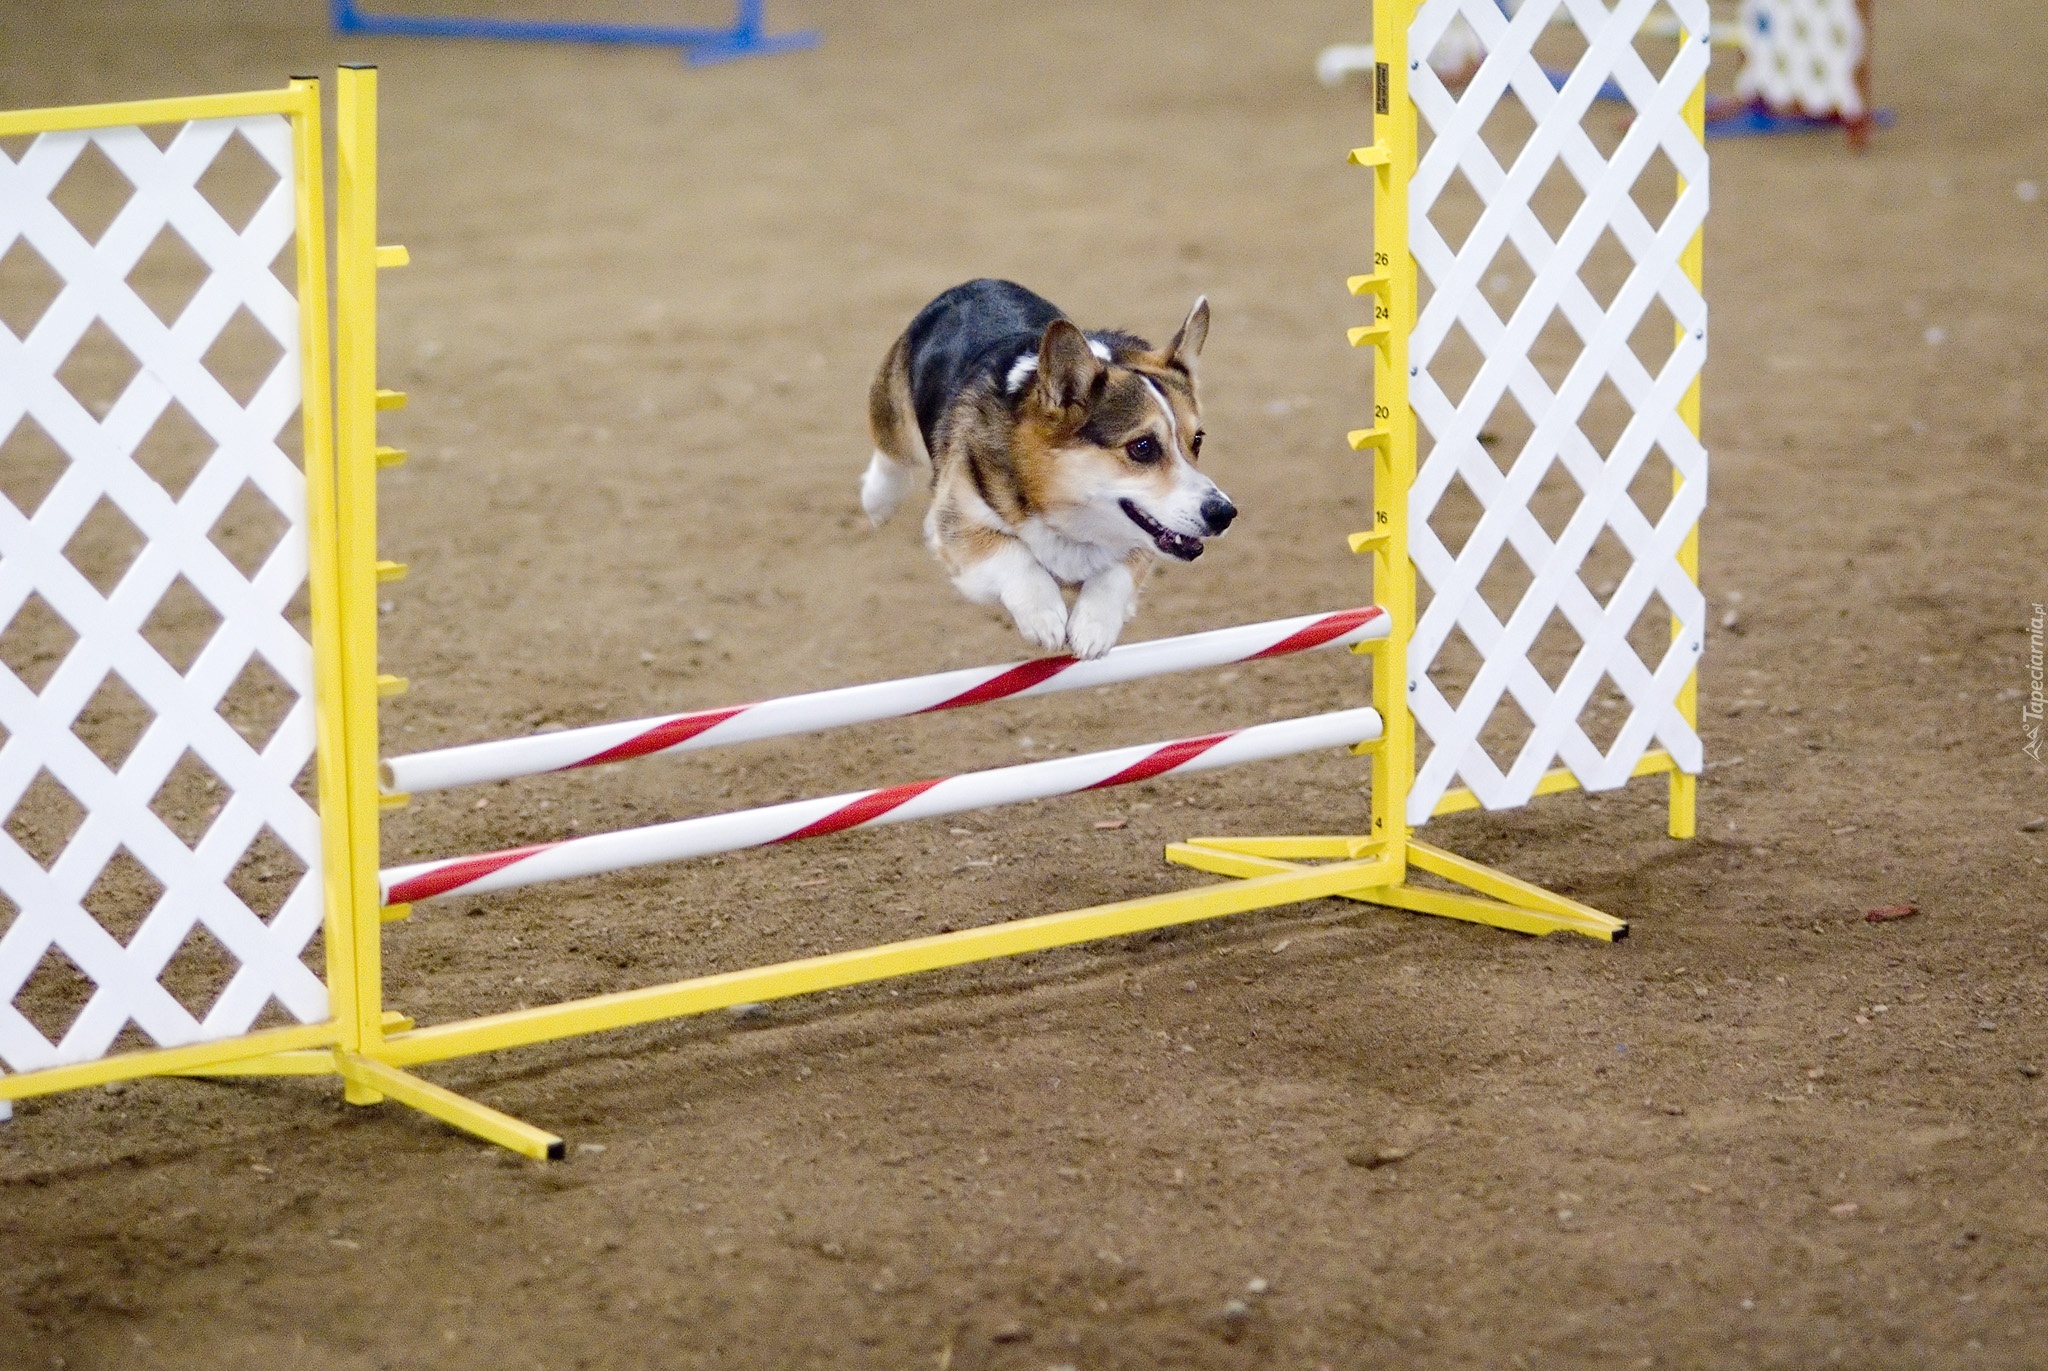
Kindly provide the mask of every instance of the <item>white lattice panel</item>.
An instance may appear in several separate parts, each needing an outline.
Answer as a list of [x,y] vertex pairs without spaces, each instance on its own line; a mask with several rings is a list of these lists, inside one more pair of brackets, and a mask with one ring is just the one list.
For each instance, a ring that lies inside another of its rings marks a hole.
[[1855,119],[1867,113],[1861,76],[1865,58],[1866,29],[1858,0],[1743,0],[1738,16],[1745,60],[1735,80],[1738,97],[1759,102],[1779,112]]
[[[75,638],[38,690],[13,667],[0,668],[0,816],[11,816],[0,844],[0,892],[13,909],[0,943],[0,1061],[15,1072],[103,1056],[130,1022],[161,1046],[228,1037],[247,1031],[273,999],[301,1023],[328,1017],[327,989],[301,959],[322,921],[320,830],[316,812],[294,787],[314,751],[312,650],[286,612],[307,579],[306,483],[279,440],[296,417],[301,389],[297,302],[272,267],[293,237],[292,127],[282,115],[189,122],[163,148],[137,127],[42,134],[14,161],[0,154],[0,266],[26,250],[62,285],[31,328],[0,327],[0,437],[38,426],[64,457],[53,485],[29,508],[0,496],[0,626],[22,651],[36,624],[62,620],[52,640]],[[137,460],[137,451],[175,402],[214,450],[175,494]],[[96,237],[82,233],[51,196],[84,160],[110,163],[130,192]],[[167,323],[129,281],[166,230],[200,281]],[[194,592],[217,627],[190,661],[175,665],[149,641],[163,601]],[[203,194],[202,181],[225,152],[276,178],[239,229]],[[146,709],[147,725],[115,764],[86,742],[82,717],[105,689]],[[140,546],[105,594],[66,552],[88,525],[131,526]],[[277,355],[239,400],[208,360],[231,323]],[[136,369],[102,413],[74,396],[75,352],[89,338],[100,366],[126,352]],[[25,1013],[24,987],[36,976],[71,980],[83,1005],[54,1041]],[[218,539],[254,500],[277,534],[246,576]],[[258,680],[280,704],[253,742],[223,715],[224,698]],[[182,1004],[167,968],[190,957],[221,970],[204,1003]],[[235,890],[268,878],[263,918]],[[107,914],[125,895],[132,907],[117,921]]]
[[[1680,263],[1707,210],[1707,151],[1684,122],[1684,102],[1708,69],[1707,0],[1527,0],[1510,19],[1493,0],[1424,0],[1410,27],[1410,52],[1429,53],[1456,20],[1470,24],[1488,54],[1474,77],[1455,97],[1426,64],[1410,63],[1411,94],[1429,138],[1411,188],[1410,238],[1426,297],[1411,341],[1411,399],[1429,445],[1409,502],[1411,554],[1427,601],[1411,643],[1409,692],[1422,749],[1407,817],[1421,825],[1450,788],[1467,785],[1488,809],[1526,803],[1545,771],[1561,761],[1589,791],[1621,786],[1646,752],[1661,745],[1689,772],[1700,767],[1701,744],[1675,703],[1703,643],[1704,601],[1678,558],[1706,500],[1706,453],[1681,418],[1680,403],[1706,358],[1706,306]],[[1455,553],[1430,521],[1455,481],[1477,498],[1478,520]],[[1527,138],[1504,167],[1484,136],[1489,116],[1506,101],[1520,101]],[[1582,273],[1603,237],[1618,243],[1630,265],[1605,304]],[[1459,176],[1482,207],[1468,233],[1453,243],[1433,216]],[[1684,483],[1653,517],[1630,493],[1657,452]],[[1554,316],[1566,326],[1576,352],[1554,385],[1531,353]],[[1579,645],[1562,672],[1540,672],[1530,649],[1556,616]],[[1595,392],[1618,394],[1629,415],[1606,452],[1585,430]],[[1490,753],[1481,736],[1509,700],[1526,718],[1528,733],[1507,757]],[[1455,702],[1446,694],[1441,659],[1454,632],[1476,649],[1477,665]],[[1603,679],[1628,711],[1604,747],[1589,735],[1586,716]],[[1552,178],[1583,198],[1555,236],[1535,210],[1537,190]],[[1626,549],[1626,573],[1598,594],[1581,573],[1599,540]],[[1482,437],[1504,407],[1526,416],[1529,437],[1497,462]],[[1480,590],[1498,558],[1528,583],[1503,619]],[[1547,530],[1531,503],[1554,470],[1568,475],[1573,506]],[[1589,127],[1597,117],[1616,129],[1615,106],[1593,106],[1610,80],[1634,107],[1611,152],[1602,152]],[[1629,342],[1657,318],[1684,331],[1652,371]],[[1675,642],[1645,660],[1629,642],[1637,621],[1655,618],[1663,641],[1666,610],[1684,625]],[[1543,73],[1558,57],[1537,46],[1575,28],[1585,48],[1558,89]],[[1481,359],[1461,394],[1441,352],[1455,326]],[[1644,41],[1642,30],[1672,16],[1694,36],[1683,43]],[[1529,281],[1516,299],[1499,300],[1509,257]],[[1671,204],[1653,222],[1643,204]],[[1687,185],[1672,203],[1674,171]]]

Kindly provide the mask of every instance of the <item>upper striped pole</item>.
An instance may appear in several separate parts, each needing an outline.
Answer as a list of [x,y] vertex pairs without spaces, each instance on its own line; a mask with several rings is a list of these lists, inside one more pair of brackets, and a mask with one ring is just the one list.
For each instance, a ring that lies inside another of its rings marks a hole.
[[384,763],[382,780],[386,791],[417,793],[671,753],[787,736],[1022,697],[1056,693],[1387,637],[1388,620],[1381,608],[1368,606],[1119,646],[1097,660],[1083,660],[1066,655],[801,694],[754,703],[447,748],[392,758]]
[[408,903],[450,893],[470,894],[602,873],[975,809],[1122,785],[1172,773],[1191,772],[1370,741],[1381,736],[1380,714],[1368,707],[1276,722],[1162,744],[1149,744],[649,826],[472,856],[408,865],[379,873],[386,904]]

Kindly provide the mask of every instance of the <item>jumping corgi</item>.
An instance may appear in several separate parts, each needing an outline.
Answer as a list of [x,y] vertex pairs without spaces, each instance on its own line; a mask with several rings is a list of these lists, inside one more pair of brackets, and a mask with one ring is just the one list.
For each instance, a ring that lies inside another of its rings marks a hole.
[[[861,503],[876,527],[891,517],[925,471],[934,495],[925,520],[925,539],[963,596],[977,604],[1000,604],[1032,644],[1093,659],[1109,651],[1135,610],[1138,589],[1159,554],[1190,562],[1237,517],[1233,502],[1195,466],[1203,444],[1195,365],[1210,325],[1207,298],[1200,299],[1164,349],[1117,330],[1085,333],[1046,300],[1011,281],[978,279],[948,290],[924,307],[890,349],[870,389],[869,420],[876,449],[861,484]],[[1071,610],[1062,591],[1077,587]]]

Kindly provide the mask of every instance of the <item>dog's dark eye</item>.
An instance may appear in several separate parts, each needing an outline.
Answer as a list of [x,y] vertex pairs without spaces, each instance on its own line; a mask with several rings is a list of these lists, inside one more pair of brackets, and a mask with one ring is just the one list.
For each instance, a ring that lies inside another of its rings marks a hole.
[[1163,454],[1161,446],[1156,438],[1148,434],[1132,440],[1125,445],[1126,454],[1135,462],[1148,465],[1159,461]]
[[1203,431],[1198,430],[1191,439],[1190,446],[1192,455],[1199,457],[1205,435]]

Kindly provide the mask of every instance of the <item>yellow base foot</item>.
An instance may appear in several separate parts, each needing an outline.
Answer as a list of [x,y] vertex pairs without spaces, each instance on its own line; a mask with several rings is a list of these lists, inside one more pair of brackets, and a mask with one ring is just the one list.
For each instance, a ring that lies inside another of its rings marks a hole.
[[388,1097],[466,1132],[536,1160],[561,1160],[565,1154],[565,1144],[561,1138],[384,1063],[338,1050],[333,1059],[344,1079],[352,1104],[358,1091],[372,1095],[372,1101]]
[[[1394,879],[1336,891],[1337,897],[1483,924],[1538,936],[1567,931],[1611,942],[1627,937],[1627,922],[1517,878],[1411,839],[1405,846],[1405,860]],[[1167,848],[1168,861],[1215,874],[1247,879],[1314,870],[1288,858],[1354,858],[1375,845],[1368,839],[1338,837],[1287,837],[1279,838],[1199,838]],[[1408,866],[1476,892],[1465,894],[1411,885],[1404,878]]]

